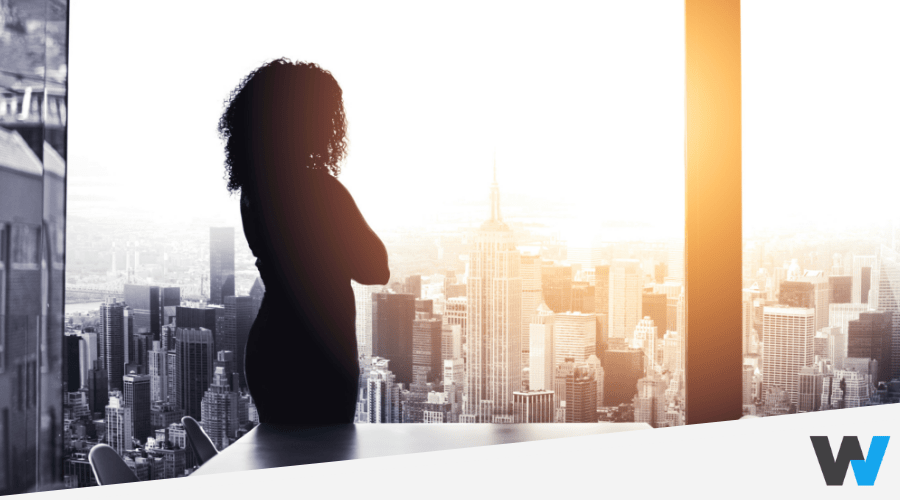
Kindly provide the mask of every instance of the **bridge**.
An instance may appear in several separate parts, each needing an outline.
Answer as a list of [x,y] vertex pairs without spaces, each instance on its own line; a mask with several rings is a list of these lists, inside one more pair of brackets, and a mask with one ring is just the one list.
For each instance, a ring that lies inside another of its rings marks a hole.
[[100,299],[104,299],[108,297],[114,297],[120,300],[124,300],[124,287],[120,286],[116,287],[112,287],[106,284],[94,285],[78,285],[66,284],[65,293],[67,298],[76,294],[80,296]]

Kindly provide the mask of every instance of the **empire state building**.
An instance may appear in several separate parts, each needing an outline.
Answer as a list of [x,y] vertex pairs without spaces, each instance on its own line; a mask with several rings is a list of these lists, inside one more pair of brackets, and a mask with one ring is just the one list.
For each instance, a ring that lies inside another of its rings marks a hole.
[[475,235],[469,258],[469,276],[467,282],[467,335],[468,353],[466,364],[465,407],[460,422],[495,423],[512,423],[513,392],[521,390],[521,282],[519,269],[520,259],[511,229],[502,221],[495,164],[493,181],[490,192],[491,212],[490,219],[483,223]]

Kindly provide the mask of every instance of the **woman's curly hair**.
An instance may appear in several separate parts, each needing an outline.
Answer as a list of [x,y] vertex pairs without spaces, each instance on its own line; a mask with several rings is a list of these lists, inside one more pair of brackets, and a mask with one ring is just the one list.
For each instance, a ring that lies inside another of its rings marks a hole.
[[225,168],[228,191],[235,193],[252,181],[253,137],[269,136],[273,132],[286,132],[300,139],[291,142],[291,147],[300,148],[308,169],[327,169],[332,176],[340,174],[340,163],[345,156],[348,145],[346,134],[347,125],[343,105],[341,88],[330,72],[313,63],[295,62],[282,58],[268,62],[243,78],[225,102],[225,110],[218,123],[219,136],[225,143]]

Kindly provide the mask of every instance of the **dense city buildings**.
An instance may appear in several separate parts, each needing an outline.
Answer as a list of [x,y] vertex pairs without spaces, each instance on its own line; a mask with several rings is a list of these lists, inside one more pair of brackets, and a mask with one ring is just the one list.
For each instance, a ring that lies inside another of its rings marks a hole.
[[633,259],[614,259],[610,268],[609,307],[609,337],[629,341],[633,334],[634,329],[641,317],[642,295],[643,284],[642,283],[640,261]]
[[239,413],[239,394],[230,388],[229,376],[224,367],[220,366],[215,369],[211,384],[201,400],[201,417],[200,424],[219,451],[227,447],[235,437],[240,424]]
[[666,294],[645,292],[642,295],[642,300],[641,313],[642,317],[649,317],[657,328],[658,337],[662,338],[665,334],[667,330],[668,318],[669,300]]
[[251,326],[255,320],[253,300],[250,296],[225,296],[224,301],[224,326],[222,334],[216,340],[215,351],[231,351],[234,355],[234,366],[232,371],[226,375],[228,379],[232,379],[232,373],[237,373],[240,380],[240,388],[245,390],[247,386],[244,374],[244,350],[247,343]]
[[223,305],[225,297],[235,295],[235,236],[233,227],[211,227],[209,234],[210,263],[209,272],[209,304]]

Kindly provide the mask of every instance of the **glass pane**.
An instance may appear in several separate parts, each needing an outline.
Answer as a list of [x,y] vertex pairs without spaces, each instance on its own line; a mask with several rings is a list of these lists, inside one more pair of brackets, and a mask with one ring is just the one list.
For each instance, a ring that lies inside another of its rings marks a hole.
[[893,117],[900,109],[897,74],[883,62],[897,58],[900,37],[894,28],[900,16],[898,6],[888,3],[763,2],[743,2],[744,196],[744,266],[745,412],[772,415],[882,404],[900,401],[900,263],[894,188],[900,179],[894,138],[900,129]]

